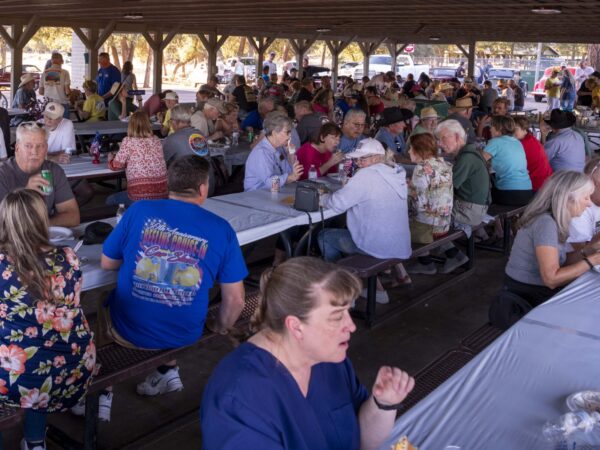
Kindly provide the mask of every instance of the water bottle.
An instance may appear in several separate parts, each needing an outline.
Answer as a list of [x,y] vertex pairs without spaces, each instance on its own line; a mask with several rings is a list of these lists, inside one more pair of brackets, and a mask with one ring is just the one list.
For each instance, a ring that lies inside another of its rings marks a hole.
[[311,165],[311,166],[308,173],[308,179],[311,180],[316,180],[318,176],[317,173],[317,171],[314,165]]
[[559,417],[558,421],[555,423],[547,422],[544,426],[542,432],[546,439],[552,442],[561,442],[577,431],[585,433],[591,433],[594,429],[596,427],[600,426],[600,414],[596,412],[589,413],[585,411],[579,411],[569,412]]
[[116,212],[116,220],[117,224],[119,223],[121,219],[125,212],[125,205],[120,203]]

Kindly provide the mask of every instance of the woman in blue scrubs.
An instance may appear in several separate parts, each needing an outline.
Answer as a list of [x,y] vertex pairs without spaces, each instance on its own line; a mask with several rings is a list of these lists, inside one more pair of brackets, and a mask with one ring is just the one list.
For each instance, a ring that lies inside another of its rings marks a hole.
[[291,259],[264,273],[261,280],[261,303],[254,319],[258,332],[248,341],[222,360],[212,375],[204,393],[201,409],[203,449],[258,449],[331,450],[376,449],[383,443],[393,426],[398,407],[414,386],[414,380],[404,371],[386,366],[380,368],[371,393],[360,383],[346,354],[351,334],[356,328],[349,314],[350,305],[362,290],[361,280],[337,266],[315,258],[304,257]]

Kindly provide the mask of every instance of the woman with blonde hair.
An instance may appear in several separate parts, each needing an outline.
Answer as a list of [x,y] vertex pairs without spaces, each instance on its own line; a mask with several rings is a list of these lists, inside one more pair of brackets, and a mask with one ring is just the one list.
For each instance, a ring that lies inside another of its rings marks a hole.
[[128,135],[123,140],[118,152],[109,154],[109,168],[116,171],[126,169],[127,190],[109,196],[105,202],[109,205],[115,205],[122,204],[129,205],[137,200],[146,199],[162,199],[168,197],[167,176],[167,170],[161,142],[153,133],[151,124],[147,115],[144,111],[138,111],[131,115],[128,126]]
[[392,429],[397,409],[414,386],[414,379],[398,368],[386,366],[379,368],[371,393],[359,381],[347,355],[350,337],[356,328],[349,313],[350,306],[360,293],[361,283],[356,276],[337,266],[315,258],[302,257],[291,259],[263,273],[260,284],[261,301],[253,322],[259,332],[222,360],[213,373],[204,391],[201,409],[203,447],[225,450],[242,448],[257,449],[312,449],[351,450],[380,448]]
[[240,110],[239,106],[234,103],[228,102],[223,104],[227,113],[220,115],[215,124],[215,132],[220,131],[222,132],[224,136],[231,136],[234,131],[239,131],[240,127],[238,119],[238,115]]
[[8,193],[0,204],[0,290],[5,293],[0,300],[0,315],[2,322],[0,329],[0,373],[0,404],[25,409],[25,431],[21,449],[30,450],[45,449],[45,426],[47,413],[61,411],[75,405],[84,395],[95,366],[96,353],[91,331],[80,306],[81,272],[78,258],[70,247],[56,247],[49,242],[49,221],[44,200],[35,190],[22,189]]
[[600,264],[600,253],[593,253],[579,261],[571,263],[567,260],[569,225],[574,217],[579,217],[591,204],[590,196],[594,190],[594,184],[588,175],[573,171],[560,171],[553,174],[545,183],[525,211],[519,222],[519,227],[505,272],[504,290],[520,296],[533,307],[542,303],[558,292],[559,289]]

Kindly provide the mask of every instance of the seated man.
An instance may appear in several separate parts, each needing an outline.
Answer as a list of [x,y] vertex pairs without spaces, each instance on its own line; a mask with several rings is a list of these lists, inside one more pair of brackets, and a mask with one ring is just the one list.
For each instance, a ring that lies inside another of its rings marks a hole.
[[195,128],[207,139],[215,140],[220,139],[224,134],[220,131],[215,131],[215,123],[221,114],[226,114],[227,111],[222,101],[214,97],[209,99],[204,104],[202,111],[196,111],[191,117],[191,126]]
[[474,105],[472,100],[469,96],[465,98],[458,98],[455,103],[455,106],[451,107],[449,111],[450,113],[446,120],[454,120],[459,122],[463,127],[467,136],[466,144],[474,144],[476,141],[476,135],[471,119]]
[[[46,129],[32,122],[24,122],[18,126],[16,134],[15,156],[0,164],[0,199],[4,198],[8,192],[18,188],[28,188],[43,192],[50,219],[50,224],[55,226],[72,227],[79,225],[80,221],[79,209],[64,172],[59,165],[51,161],[46,160],[48,150],[47,135]],[[40,174],[42,170],[51,172],[51,181],[49,181]]]
[[363,133],[365,127],[366,115],[364,111],[357,109],[351,109],[344,118],[342,128],[342,136],[340,139],[339,149],[344,153],[348,153],[354,151],[360,141],[366,138],[366,137]]
[[165,95],[164,99],[164,103],[167,109],[162,120],[161,132],[162,136],[166,136],[174,132],[170,124],[171,111],[173,107],[177,105],[179,100],[178,94],[175,92],[170,92]]
[[[379,258],[393,258],[408,259],[411,254],[411,242],[408,217],[408,196],[405,170],[386,158],[386,152],[381,143],[375,139],[367,138],[360,142],[355,150],[346,156],[356,158],[359,169],[344,187],[332,194],[323,196],[323,206],[339,214],[347,211],[347,229],[324,229],[318,236],[319,245],[325,260],[334,262],[345,255],[363,253]],[[388,299],[385,291],[380,286],[377,296],[378,303],[387,303]]]
[[20,83],[17,91],[13,99],[12,108],[25,109],[35,104],[37,100],[35,90],[35,79],[32,73],[27,73],[22,75],[20,79]]
[[573,249],[569,259],[576,261],[583,259],[583,255],[589,255],[597,252],[600,247],[599,241],[600,239],[600,169],[600,158],[597,157],[590,160],[585,166],[584,173],[590,176],[594,184],[594,192],[590,195],[591,205],[585,209],[582,215],[577,217],[573,217],[569,225],[569,235],[567,241]]
[[358,102],[360,98],[360,93],[356,90],[351,87],[344,89],[342,96],[342,98],[336,101],[334,110],[334,114],[336,118],[336,123],[340,124],[343,120],[349,111],[355,109],[359,109]]
[[[505,116],[509,115],[509,100],[503,97],[499,97],[492,101],[491,113],[481,117],[476,121],[477,131],[477,137],[483,137],[486,141],[491,139],[491,134],[490,129],[492,116],[496,115],[501,116]],[[495,92],[497,91],[491,89]]]
[[553,109],[550,115],[550,119],[544,119],[545,123],[553,130],[544,145],[548,160],[554,172],[561,170],[571,170],[582,172],[584,168],[586,158],[585,143],[582,135],[573,129],[576,122],[576,117],[572,112]]
[[243,121],[241,125],[241,130],[246,130],[250,128],[255,131],[259,131],[263,129],[263,120],[267,114],[275,110],[275,100],[269,97],[261,99],[258,103],[258,108],[250,112]]
[[321,127],[324,123],[328,122],[327,116],[321,112],[313,112],[310,103],[307,101],[298,101],[294,106],[294,116],[297,123],[296,130],[298,134],[301,145],[309,141],[317,134],[318,134]]
[[65,150],[75,151],[76,147],[76,142],[74,128],[72,121],[63,117],[64,107],[58,103],[51,102],[47,104],[43,113],[44,119],[44,126],[48,134],[48,159],[54,162],[62,164],[69,163],[70,158],[69,152],[65,153]]
[[[119,270],[118,285],[108,301],[108,310],[101,311],[108,336],[118,344],[128,348],[161,349],[177,348],[193,344],[201,337],[204,328],[209,299],[209,291],[216,279],[220,282],[222,300],[218,318],[214,324],[206,323],[212,331],[224,333],[233,326],[244,306],[244,291],[243,280],[248,274],[235,231],[227,221],[201,207],[207,197],[209,163],[204,159],[193,154],[177,159],[168,170],[169,199],[138,201],[128,209],[117,226],[104,243],[101,264],[104,270]],[[139,395],[156,395],[183,389],[175,360],[159,367],[136,387]]]
[[[170,124],[174,131],[163,142],[164,158],[168,168],[176,159],[193,154],[209,159],[209,151],[205,140],[199,135],[200,131],[190,125],[192,116],[190,108],[183,105],[178,105],[172,108],[171,113]],[[209,198],[214,192],[214,173],[211,166],[209,173]]]
[[389,108],[385,108],[383,111],[381,123],[381,127],[375,136],[375,139],[385,144],[386,148],[398,153],[399,155],[408,156],[404,153],[407,151],[404,136],[404,131],[407,125],[407,121],[413,117],[413,114],[410,110],[397,107],[393,107]]

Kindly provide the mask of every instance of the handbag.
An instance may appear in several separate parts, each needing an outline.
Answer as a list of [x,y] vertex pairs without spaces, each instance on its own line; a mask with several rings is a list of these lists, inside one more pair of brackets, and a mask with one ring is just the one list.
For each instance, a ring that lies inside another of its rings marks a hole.
[[319,203],[320,197],[319,188],[321,187],[319,184],[312,181],[299,181],[296,187],[294,205],[294,209],[306,212],[314,212],[319,211],[320,201]]

